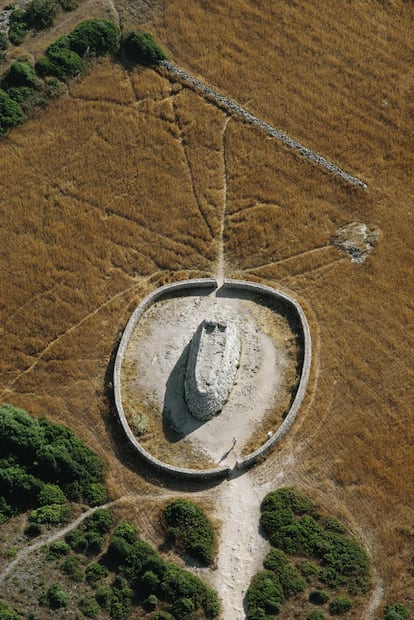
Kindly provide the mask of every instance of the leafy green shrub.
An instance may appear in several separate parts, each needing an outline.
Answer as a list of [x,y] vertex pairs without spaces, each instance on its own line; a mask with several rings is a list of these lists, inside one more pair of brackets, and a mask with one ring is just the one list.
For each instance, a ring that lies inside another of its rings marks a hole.
[[215,535],[214,529],[204,510],[200,506],[189,500],[180,499],[174,501],[167,505],[162,514],[162,519],[168,535],[177,546],[178,548],[182,547],[184,551],[207,566],[212,563],[214,557]]
[[70,513],[69,508],[60,504],[51,504],[53,505],[42,506],[38,508],[31,511],[28,519],[32,522],[40,524],[46,524],[50,526],[62,524],[66,523],[68,521]]
[[35,63],[34,67],[37,75],[42,78],[48,75],[51,75],[53,70],[51,61],[46,57],[40,57]]
[[9,29],[9,35],[8,33],[9,41],[15,46],[19,46],[24,40],[27,34],[28,29],[25,23],[15,22],[17,23],[12,23]]
[[306,620],[325,620],[325,617],[323,613],[319,611],[312,611],[307,615]]
[[49,483],[44,485],[39,494],[37,502],[39,506],[43,506],[55,504],[63,504],[67,501],[66,497],[61,488],[58,485]]
[[337,597],[331,601],[329,608],[330,615],[340,615],[350,610],[352,606],[352,600],[346,597]]
[[25,12],[19,9],[14,9],[10,16],[10,25],[8,35],[9,40],[14,46],[20,45],[23,41],[28,31],[29,27],[25,20]]
[[70,550],[70,548],[65,542],[61,541],[57,541],[50,544],[47,551],[46,558],[48,560],[55,560],[64,556],[68,554]]
[[313,562],[304,560],[301,560],[296,563],[296,566],[300,571],[302,575],[308,583],[312,583],[316,581],[318,577],[319,573],[319,568],[317,564]]
[[173,605],[172,610],[173,615],[177,618],[185,619],[195,610],[194,603],[192,599],[183,597],[175,601]]
[[85,575],[86,581],[92,584],[95,584],[101,579],[108,575],[108,569],[103,565],[95,562],[88,565],[85,571]]
[[319,590],[315,590],[311,592],[309,596],[309,600],[312,604],[317,605],[322,605],[326,603],[329,599],[329,595],[324,591]]
[[26,23],[31,27],[39,30],[47,28],[52,25],[58,10],[58,3],[54,0],[31,0],[31,2],[27,5],[26,10],[24,15]]
[[[103,504],[107,499],[107,493],[104,485],[100,483],[91,483],[85,491],[84,495],[85,499],[90,506],[97,506]],[[74,74],[82,73],[84,65],[82,60],[80,58],[82,68],[78,73]]]
[[101,508],[96,510],[89,516],[84,520],[84,526],[87,531],[92,531],[97,532],[102,535],[109,532],[114,523],[114,518],[112,514],[108,509]]
[[114,52],[119,48],[119,32],[117,26],[111,21],[99,19],[93,19],[79,23],[70,35],[70,46],[72,50],[76,52],[81,56],[88,52],[89,54],[102,55]]
[[98,615],[100,611],[100,607],[96,601],[94,597],[86,596],[79,600],[79,608],[83,614],[85,616],[89,618],[94,618]]
[[162,49],[159,44],[157,44],[150,33],[146,32],[141,32],[133,31],[128,34],[123,43],[124,50],[129,59],[140,64],[153,65],[167,59],[165,52]]
[[254,620],[259,617],[257,612],[261,610],[266,614],[278,614],[285,598],[281,585],[275,574],[271,571],[266,570],[255,574],[246,594],[247,610],[247,620]]
[[21,620],[22,617],[21,614],[14,610],[9,607],[8,606],[4,601],[0,599],[0,620]]
[[158,597],[154,594],[150,594],[145,600],[143,604],[144,608],[149,611],[151,611],[155,610],[159,603]]
[[52,584],[47,591],[46,596],[42,596],[40,600],[41,604],[48,604],[49,608],[54,610],[67,607],[69,603],[70,598],[68,594],[56,584]]
[[91,531],[86,531],[85,536],[87,543],[87,550],[88,554],[95,555],[101,552],[103,548],[104,544],[104,537],[97,532]]
[[101,586],[96,589],[95,598],[99,606],[106,611],[110,611],[113,596],[112,589],[108,586]]
[[278,549],[271,549],[265,558],[263,562],[263,566],[265,569],[273,571],[278,573],[286,567],[289,563],[288,557],[286,555],[282,550]]
[[301,493],[296,489],[291,487],[283,487],[267,494],[261,504],[261,511],[264,512],[268,510],[274,511],[285,510],[290,510],[294,515],[311,514],[316,517],[316,506],[305,494]]
[[[5,502],[14,503],[17,508],[22,509],[27,509],[31,504],[35,503],[37,497],[43,485],[42,481],[30,474],[22,467],[16,464],[11,466],[0,466],[0,487],[2,491]],[[0,130],[3,123],[10,122],[15,118],[11,116],[15,106],[21,111],[20,105],[17,102],[13,101],[5,91],[0,90]]]
[[396,603],[394,604],[387,604],[384,610],[383,620],[405,620],[410,617],[410,613],[404,605],[400,603]]
[[331,516],[325,516],[321,521],[322,524],[327,530],[338,533],[343,534],[347,532],[347,530],[346,526],[333,517]]
[[72,550],[78,553],[81,553],[87,550],[88,542],[83,531],[78,528],[71,531],[66,534],[65,539],[66,543],[70,546]]
[[64,560],[60,567],[63,572],[70,577],[72,581],[79,582],[83,580],[83,572],[81,566],[81,560],[77,555],[71,554]]
[[[84,65],[83,61],[77,53],[71,50],[62,47],[51,52],[47,51],[49,63],[48,70],[54,75],[63,81],[68,78],[74,77],[84,72]],[[105,501],[106,495],[104,488],[100,485],[99,489],[104,492],[95,499],[96,490],[95,492],[90,486],[87,491],[88,495],[90,495],[94,498],[92,502],[87,498],[86,498],[91,505],[96,505]],[[46,66],[42,67],[46,70]]]
[[24,533],[28,538],[34,538],[38,536],[42,533],[42,529],[40,525],[35,523],[31,523],[25,528]]

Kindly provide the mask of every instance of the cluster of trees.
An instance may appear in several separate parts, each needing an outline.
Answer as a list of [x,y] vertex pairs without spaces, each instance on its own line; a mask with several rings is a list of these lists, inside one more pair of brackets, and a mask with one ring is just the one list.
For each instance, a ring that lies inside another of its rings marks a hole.
[[[113,535],[104,559],[105,564],[117,573],[118,579],[125,579],[128,586],[134,592],[134,599],[148,611],[159,611],[153,618],[179,620],[197,611],[197,618],[216,618],[220,610],[220,604],[216,593],[205,585],[198,577],[172,563],[165,561],[150,545],[139,539],[137,532],[132,524],[125,522],[119,525]],[[111,616],[113,613],[113,603],[111,603]]]
[[[263,562],[264,569],[254,577],[246,595],[248,620],[262,620],[268,616],[277,614],[287,598],[304,593],[308,595],[308,601],[313,605],[318,605],[320,609],[310,611],[307,620],[321,620],[325,617],[322,610],[324,605],[331,615],[340,615],[348,611],[352,605],[352,599],[348,596],[338,595],[331,599],[331,595],[321,589],[315,589],[308,593],[309,585],[327,587],[331,590],[339,590],[351,595],[367,592],[369,585],[369,559],[364,547],[348,534],[345,526],[332,517],[321,517],[316,506],[307,496],[292,488],[284,487],[268,494],[262,502],[260,524],[273,547]],[[296,561],[293,565],[292,558]]]
[[67,511],[65,504],[68,501],[81,501],[91,505],[99,505],[106,500],[106,492],[104,484],[105,466],[100,457],[63,425],[54,424],[44,418],[37,420],[24,411],[9,405],[4,405],[0,410],[0,521],[5,520],[16,513],[32,509],[29,519],[35,524],[55,524],[62,521]]
[[78,5],[77,0],[31,0],[23,9],[15,8],[10,15],[10,26],[8,36],[10,43],[17,46],[21,44],[30,30],[42,30],[51,26],[54,22],[56,16],[61,9],[68,11],[75,9]]
[[[46,560],[58,562],[60,570],[73,581],[86,583],[89,587],[78,603],[79,609],[85,617],[94,618],[103,612],[115,620],[126,620],[137,604],[155,620],[182,620],[186,617],[196,617],[200,620],[217,617],[220,610],[219,600],[215,592],[209,588],[196,576],[163,559],[153,547],[140,539],[134,526],[128,522],[121,522],[111,534],[114,522],[112,514],[107,509],[97,509],[94,514],[85,519],[79,527],[66,535],[65,540],[52,543],[45,551]],[[66,592],[59,585],[53,584],[40,597],[40,604],[47,605],[52,609],[57,609],[67,598]],[[105,537],[105,544],[94,545],[98,537]]]
[[211,564],[214,558],[216,546],[216,540],[214,528],[210,520],[202,507],[189,500],[179,499],[168,504],[162,513],[162,522],[166,531],[167,539],[171,541],[179,552],[184,552],[206,566]]
[[45,57],[40,58],[35,65],[35,69],[38,75],[42,77],[52,75],[61,80],[66,80],[82,73],[85,68],[83,59],[85,55],[99,56],[114,52],[119,49],[120,39],[118,27],[111,20],[95,19],[79,23],[71,33],[60,37],[48,47]]
[[[85,71],[85,58],[117,53],[122,48],[129,62],[154,65],[167,57],[150,33],[133,31],[121,42],[119,30],[116,24],[111,21],[103,19],[91,19],[78,24],[70,34],[61,36],[48,47],[45,55],[37,60],[34,67],[24,58],[15,60],[0,80],[0,137],[6,134],[9,129],[19,125],[37,108],[47,105],[48,101],[59,94],[61,83],[78,75]],[[24,11],[14,10],[11,17],[10,38],[17,45],[30,27],[46,27],[52,23],[58,7],[57,0],[32,0]],[[4,38],[0,40],[0,49],[4,50],[8,43]],[[59,0],[66,3],[74,0]]]

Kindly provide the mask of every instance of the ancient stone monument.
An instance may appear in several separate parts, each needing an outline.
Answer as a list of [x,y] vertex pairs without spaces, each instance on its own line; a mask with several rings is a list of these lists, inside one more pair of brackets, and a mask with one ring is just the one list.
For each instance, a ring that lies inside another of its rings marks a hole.
[[221,411],[228,398],[235,381],[240,358],[240,339],[235,324],[221,320],[212,320],[204,319],[198,327],[191,341],[184,382],[186,402],[191,414],[198,419],[204,421],[211,419]]

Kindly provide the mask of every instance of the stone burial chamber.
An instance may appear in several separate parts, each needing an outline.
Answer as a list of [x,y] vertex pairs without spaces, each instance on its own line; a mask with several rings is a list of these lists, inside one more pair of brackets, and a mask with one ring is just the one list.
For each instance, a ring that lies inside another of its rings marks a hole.
[[224,320],[204,319],[198,327],[191,341],[187,363],[184,383],[186,403],[191,414],[199,420],[204,421],[208,420],[220,413],[228,398],[235,381],[240,360],[240,352],[241,346],[239,334],[235,324]]

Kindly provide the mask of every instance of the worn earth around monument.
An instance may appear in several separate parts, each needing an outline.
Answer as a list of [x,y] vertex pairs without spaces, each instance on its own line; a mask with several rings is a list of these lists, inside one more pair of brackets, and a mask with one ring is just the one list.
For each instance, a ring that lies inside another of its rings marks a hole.
[[[251,437],[259,427],[264,442],[268,432],[275,431],[290,403],[292,388],[297,380],[296,337],[285,318],[266,307],[241,297],[223,297],[199,294],[158,301],[145,312],[133,333],[126,351],[121,377],[124,406],[128,418],[138,414],[139,403],[145,401],[145,415],[152,417],[142,425],[158,431],[161,444],[170,441],[189,444],[194,451],[203,453],[212,464],[220,462],[233,466]],[[184,379],[190,341],[199,324],[207,315],[236,323],[241,342],[240,364],[233,389],[221,413],[205,423],[195,419],[188,410],[184,394]],[[146,429],[138,439],[146,447]]]

